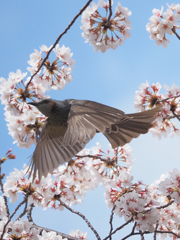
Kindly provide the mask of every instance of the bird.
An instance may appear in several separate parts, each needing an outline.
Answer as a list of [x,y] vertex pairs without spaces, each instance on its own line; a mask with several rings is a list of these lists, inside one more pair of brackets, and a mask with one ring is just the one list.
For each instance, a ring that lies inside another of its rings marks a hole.
[[42,99],[38,101],[29,102],[28,104],[36,107],[41,113],[47,117],[38,139],[36,147],[32,156],[29,167],[31,170],[29,174],[29,178],[33,174],[33,182],[38,173],[38,180],[41,181],[42,176],[46,177],[48,173],[52,173],[58,166],[70,161],[74,157],[78,154],[95,135],[96,133],[101,132],[109,141],[113,148],[121,147],[130,142],[133,138],[137,138],[141,134],[145,134],[153,125],[153,121],[157,118],[157,114],[162,110],[162,106],[160,105],[150,110],[130,114],[126,114],[120,110],[94,101],[84,100],[67,99],[62,101],[51,99]]

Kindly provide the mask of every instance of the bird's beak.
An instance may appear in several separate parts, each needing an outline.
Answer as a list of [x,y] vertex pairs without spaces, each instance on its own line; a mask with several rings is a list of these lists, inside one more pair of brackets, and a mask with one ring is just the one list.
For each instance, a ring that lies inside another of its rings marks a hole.
[[29,105],[37,106],[37,102],[28,102],[30,103],[26,103]]

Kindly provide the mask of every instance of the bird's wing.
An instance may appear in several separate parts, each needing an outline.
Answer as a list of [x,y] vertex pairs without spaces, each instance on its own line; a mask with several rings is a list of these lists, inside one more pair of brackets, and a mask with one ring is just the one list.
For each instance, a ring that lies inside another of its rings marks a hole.
[[89,140],[89,138],[86,139],[82,142],[77,141],[73,146],[69,143],[65,144],[64,139],[64,135],[66,131],[67,127],[58,125],[58,126],[50,123],[47,118],[40,135],[38,143],[31,159],[29,169],[31,169],[29,174],[29,178],[32,174],[33,169],[34,170],[33,177],[33,182],[35,178],[38,170],[38,178],[40,182],[42,176],[46,177],[48,173],[52,173],[54,169],[55,169],[60,165],[71,160],[72,158],[73,157],[83,149]]
[[104,105],[94,102],[90,101],[76,100],[70,100],[71,107],[70,112],[68,118],[68,127],[64,139],[65,142],[70,144],[73,146],[78,140],[81,144],[88,135],[91,140],[97,131],[99,131],[103,133],[110,142],[113,148],[123,145],[130,142],[133,138],[137,138],[141,134],[147,133],[152,126],[152,122],[156,119],[156,114],[161,111],[162,107],[157,107],[151,110],[133,114],[125,114],[120,110]]
[[71,100],[70,104],[71,104],[70,112],[68,118],[68,126],[64,139],[65,142],[70,144],[73,146],[78,140],[81,144],[87,137],[88,135],[89,139],[93,138],[97,131],[104,133],[107,129],[111,127],[112,124],[115,124],[120,121],[123,122],[123,121],[127,121],[128,119],[122,111],[102,104],[91,101],[79,100]]

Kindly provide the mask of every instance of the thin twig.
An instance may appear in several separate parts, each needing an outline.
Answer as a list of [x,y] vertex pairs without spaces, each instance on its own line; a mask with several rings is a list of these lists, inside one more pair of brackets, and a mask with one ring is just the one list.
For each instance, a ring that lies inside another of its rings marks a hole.
[[55,47],[58,43],[64,34],[67,34],[65,33],[69,30],[76,20],[83,12],[89,5],[92,1],[93,0],[89,0],[83,7],[79,12],[73,19],[68,26],[59,36],[56,40],[52,47],[50,49],[47,53],[46,57],[43,60],[41,64],[37,70],[31,77],[25,88],[25,92],[26,91],[31,82],[33,78],[40,70],[48,58],[51,52]]
[[41,234],[44,229],[46,232],[50,232],[52,231],[56,232],[56,233],[64,238],[67,238],[69,240],[77,240],[77,238],[71,236],[63,233],[59,232],[58,231],[43,227],[36,225],[33,221],[32,216],[32,211],[35,206],[34,203],[30,204],[27,210],[27,217],[29,222],[33,222],[33,228],[34,227],[39,230],[40,230]]
[[[178,238],[180,238],[180,236],[173,232],[169,231],[161,231],[157,230],[156,233],[163,234],[171,234],[177,237]],[[134,234],[131,233],[129,234],[125,237],[120,240],[124,240],[134,235],[141,235],[141,233],[139,232],[137,233],[132,233]],[[146,231],[144,232],[142,233],[144,234],[152,234],[152,232]]]
[[[167,116],[163,118],[163,120],[167,120],[165,119],[169,120],[177,117],[173,116]],[[179,116],[180,118],[180,115],[178,115]]]
[[[129,238],[131,236],[135,235],[137,233],[134,233],[135,229],[137,223],[135,221],[135,223],[130,234],[127,235],[127,236],[122,239],[123,240]],[[138,234],[139,234],[139,233],[138,232]]]
[[113,219],[114,211],[116,207],[116,205],[115,204],[113,208],[112,208],[109,224],[110,222],[110,230],[109,234],[110,236],[110,240],[112,240],[112,238],[111,234],[113,230],[113,224],[112,223]]
[[[110,234],[104,239],[102,240],[107,240],[109,238],[117,231],[121,229],[128,224],[134,219],[132,217],[131,219],[121,226],[119,227],[114,231]],[[141,239],[142,237],[142,233],[134,233],[135,227],[136,227],[136,223],[135,223],[131,233],[127,235],[127,236],[122,239],[123,240],[124,240],[130,237],[131,236],[139,234],[141,235]],[[158,209],[162,209],[167,207],[171,205],[174,201],[173,199],[172,201],[168,203],[165,205],[164,205],[156,208]],[[147,213],[152,210],[150,209],[146,211],[143,213]],[[146,231],[145,233],[147,233]]]
[[110,24],[110,20],[112,15],[112,2],[113,1],[109,0],[109,13],[110,11],[108,18],[108,24]]
[[144,235],[145,234],[141,231],[139,231],[139,232],[141,236],[141,240],[145,240]]
[[62,205],[66,208],[73,213],[74,213],[80,216],[80,217],[84,219],[88,226],[89,226],[96,236],[98,240],[102,240],[101,239],[99,235],[96,230],[95,230],[91,224],[84,215],[79,212],[76,211],[71,208],[63,202],[62,202],[60,198],[56,199],[59,201],[61,205]]
[[175,26],[173,26],[172,31],[176,36],[180,41],[180,36],[177,34]]
[[2,240],[5,232],[5,230],[7,226],[13,217],[16,213],[19,208],[25,203],[26,203],[29,195],[27,194],[24,198],[24,199],[16,208],[9,218],[5,225],[4,224],[3,232],[2,232],[0,240]]
[[178,95],[166,98],[161,100],[157,100],[156,103],[156,104],[159,103],[164,102],[173,98],[175,99],[179,97],[180,97],[180,94]]
[[27,210],[27,217],[29,222],[33,222],[32,215],[32,211],[35,205],[34,204],[33,202],[32,204],[30,204]]
[[133,218],[132,218],[129,220],[124,224],[119,227],[110,234],[112,235],[109,235],[105,238],[102,240],[107,240],[108,238],[114,234],[119,230],[120,230],[127,225],[132,221],[133,221]]
[[154,234],[154,240],[156,240],[156,234],[157,236],[156,232],[157,234],[157,229],[159,224],[157,222]]
[[174,200],[172,200],[172,201],[168,203],[165,205],[158,207],[157,208],[157,209],[161,209],[165,208],[169,206],[173,203],[174,203]]
[[172,112],[173,114],[175,118],[177,118],[180,122],[180,116],[178,115],[173,111]]
[[3,192],[3,197],[6,209],[7,216],[9,219],[10,214],[8,205],[7,200],[7,198],[4,194],[4,187],[2,182],[1,171],[1,164],[0,167],[0,183],[2,194]]
[[24,211],[17,217],[15,221],[19,220],[21,218],[25,215],[27,211],[28,201],[26,201],[25,204]]
[[180,235],[177,235],[176,233],[169,231],[160,231],[158,230],[155,232],[159,233],[164,234],[162,233],[167,234],[172,234],[178,238],[180,238]]

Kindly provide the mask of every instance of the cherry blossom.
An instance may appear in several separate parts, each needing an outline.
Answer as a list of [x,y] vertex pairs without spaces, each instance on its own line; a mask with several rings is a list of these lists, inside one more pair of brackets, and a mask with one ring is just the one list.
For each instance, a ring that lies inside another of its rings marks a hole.
[[[82,36],[86,39],[86,42],[88,42],[94,47],[94,51],[98,51],[105,52],[111,48],[115,50],[118,46],[123,44],[123,41],[130,37],[129,31],[131,28],[131,23],[128,18],[132,13],[126,8],[121,6],[119,2],[115,10],[115,16],[111,19],[108,18],[109,1],[105,2],[101,0],[97,4],[93,2],[91,8],[90,6],[83,12],[81,21],[82,23],[81,29],[83,30]],[[105,16],[101,14],[99,8],[104,8],[106,12]]]
[[[28,221],[29,220],[24,220],[20,219],[22,220],[12,222],[12,221],[8,224],[8,228],[6,228],[5,234],[3,238],[3,239],[8,240],[18,239],[29,240],[38,240],[39,238],[39,230],[33,227],[33,223]],[[8,220],[7,216],[6,218],[5,216],[0,223],[0,233],[1,235],[4,227],[4,226]]]
[[140,91],[136,91],[135,99],[134,104],[135,108],[139,111],[146,110],[153,108],[156,104],[160,104],[163,105],[163,110],[159,114],[157,117],[156,121],[154,121],[153,128],[150,129],[150,131],[153,135],[155,137],[157,136],[160,140],[162,136],[167,137],[169,133],[172,136],[176,135],[180,136],[180,131],[177,126],[175,122],[173,120],[174,117],[179,115],[180,113],[180,105],[179,103],[180,91],[179,87],[174,84],[170,87],[166,85],[164,85],[165,93],[160,94],[161,87],[160,83],[152,84],[151,87],[147,81],[146,80],[146,84],[141,84],[140,89]]
[[87,234],[87,233],[88,232],[84,233],[83,232],[79,230],[73,231],[75,230],[71,230],[69,234],[71,236],[81,239],[88,240],[88,238],[86,238]]
[[[5,106],[5,114],[9,133],[13,138],[15,143],[20,147],[29,148],[32,144],[36,144],[36,140],[41,130],[46,119],[46,117],[39,112],[36,108],[27,104],[29,101],[36,101],[43,98],[48,98],[45,92],[51,89],[60,90],[64,88],[67,83],[72,81],[72,67],[75,62],[72,58],[72,54],[70,48],[65,47],[64,45],[61,47],[57,44],[54,52],[56,57],[52,64],[47,60],[44,64],[44,69],[39,72],[34,78],[32,82],[29,85],[30,77],[25,78],[27,75],[27,73],[22,73],[20,69],[15,73],[11,72],[8,79],[0,78],[0,87],[1,101]],[[43,52],[47,54],[47,53],[50,48],[44,45],[41,47],[41,51],[35,50],[35,52],[30,55],[30,59],[28,62],[31,66],[31,68],[27,67],[31,74],[35,73],[43,60],[42,57]]]
[[163,6],[161,10],[155,9],[153,11],[153,16],[150,17],[150,22],[146,25],[146,29],[150,34],[150,39],[152,40],[156,40],[156,45],[158,46],[162,44],[163,48],[167,48],[167,43],[171,43],[170,42],[167,38],[167,34],[172,35],[174,34],[172,30],[173,28],[174,30],[179,28],[178,21],[179,17],[180,19],[179,8],[179,4],[175,5],[176,4],[172,4],[170,7],[167,3],[168,8],[166,12],[163,13]]
[[38,238],[40,240],[67,240],[67,238],[63,238],[59,235],[55,234],[57,233],[52,231],[51,232],[47,232],[43,230],[42,233],[42,235],[39,235]]

